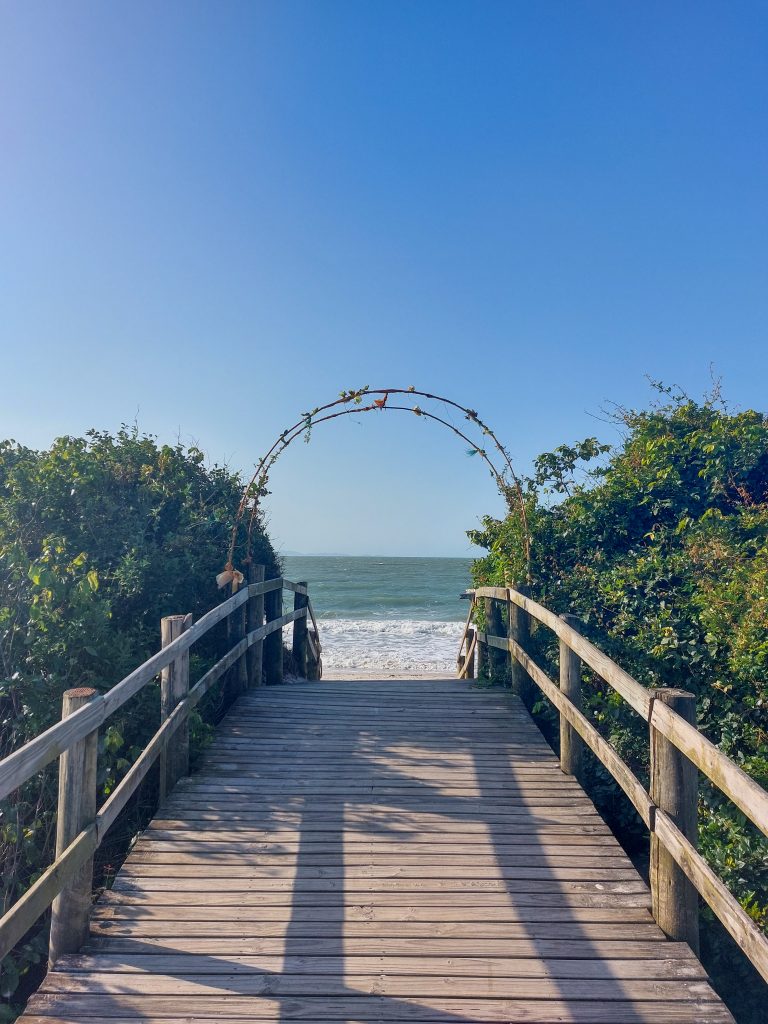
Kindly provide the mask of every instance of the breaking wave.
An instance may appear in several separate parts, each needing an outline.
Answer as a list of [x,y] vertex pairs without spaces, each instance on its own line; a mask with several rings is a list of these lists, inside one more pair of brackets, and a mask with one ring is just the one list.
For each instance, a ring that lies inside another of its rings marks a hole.
[[324,669],[355,669],[415,672],[444,672],[455,675],[457,650],[463,629],[463,622],[410,620],[406,619],[323,619],[318,622],[323,652]]

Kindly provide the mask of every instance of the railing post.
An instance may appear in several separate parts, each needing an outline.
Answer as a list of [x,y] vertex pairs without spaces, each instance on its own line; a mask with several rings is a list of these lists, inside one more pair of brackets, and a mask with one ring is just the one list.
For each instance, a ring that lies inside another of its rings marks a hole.
[[463,649],[460,653],[459,664],[459,674],[460,678],[471,679],[475,677],[475,649],[473,645],[475,636],[476,628],[472,626],[468,626],[466,630]]
[[[530,618],[528,613],[518,605],[510,600],[508,605],[509,613],[509,637],[515,640],[521,647],[527,651],[530,639]],[[530,699],[532,683],[528,674],[520,663],[513,656],[511,660],[511,690],[523,700]],[[520,586],[515,588],[520,593],[527,597],[528,591],[526,587]]]
[[[227,687],[230,698],[234,699],[247,689],[247,676],[246,659],[244,655],[233,665],[227,674]],[[242,640],[245,634],[246,607],[242,606],[227,616],[227,652],[235,646]],[[234,596],[240,589],[240,584],[234,579],[231,584],[231,592],[230,596]]]
[[[189,732],[188,719],[179,725],[174,734],[166,743],[161,751],[159,761],[159,797],[162,804],[178,779],[189,772]],[[160,716],[161,724],[168,718],[178,703],[187,696],[189,689],[189,652],[185,651],[161,672],[161,701]],[[191,625],[192,615],[170,615],[161,619],[161,646],[165,647],[182,634]]]
[[467,634],[468,654],[465,663],[465,677],[469,679],[475,678],[475,649],[472,642],[474,640],[476,631],[474,627],[470,627]]
[[[236,692],[238,695],[245,692],[248,688],[249,683],[248,678],[248,652],[246,651],[238,659],[235,666],[236,678]],[[234,614],[236,618],[236,643],[242,641],[247,636],[247,602],[246,600]]]
[[[56,857],[60,856],[84,828],[95,820],[97,793],[97,743],[98,729],[72,745],[60,756],[56,844]],[[52,967],[61,955],[78,951],[88,938],[93,882],[93,858],[91,855],[53,901],[49,946],[49,963]],[[94,689],[83,687],[67,690],[63,695],[62,718],[66,718],[97,696]]]
[[[502,637],[503,632],[501,609],[498,601],[493,598],[484,598],[487,634],[491,636]],[[499,680],[503,672],[507,659],[505,652],[501,649],[486,644],[486,658],[488,659],[489,675],[492,680]]]
[[[264,640],[258,640],[249,647],[247,659],[249,688],[262,686],[263,650]],[[247,603],[247,632],[250,633],[260,628],[264,623],[264,594],[250,597]],[[265,578],[265,565],[250,564],[248,570],[248,584],[257,584],[263,582]]]
[[[307,619],[306,615],[295,620],[293,624],[293,658],[296,672],[301,679],[308,679],[308,634]],[[308,605],[308,596],[294,592],[294,610],[306,609]],[[300,586],[307,587],[307,581],[301,581]]]
[[[266,681],[267,685],[280,685],[283,681],[283,656],[282,629],[277,629],[266,637],[264,644],[264,658]],[[267,624],[282,616],[283,594],[282,585],[278,588],[265,594],[265,605]]]
[[[314,655],[312,645],[317,643],[317,635],[312,627],[308,627],[307,663],[307,677],[308,681],[317,681],[319,678],[318,672],[319,668],[318,661]],[[308,642],[311,640],[312,644]]]
[[[654,804],[668,815],[695,848],[697,841],[698,772],[695,765],[651,724],[650,731],[651,776],[650,795]],[[650,877],[653,916],[664,932],[672,939],[687,942],[696,954],[699,950],[699,923],[698,898],[695,888],[653,832],[651,832]],[[696,724],[695,695],[686,691],[670,688],[651,691],[654,700],[662,702],[692,725]]]
[[[560,654],[560,690],[579,711],[582,705],[581,686],[582,661],[571,649],[565,641],[560,640],[559,650]],[[563,772],[574,776],[578,779],[582,777],[583,741],[561,713],[560,718],[560,767]],[[569,614],[559,616],[567,625],[576,630],[581,622],[576,616]]]
[[475,670],[476,668],[475,678],[479,680],[487,677],[489,673],[488,654],[488,647],[485,641],[481,639],[480,634],[482,631],[478,629],[478,637],[476,645],[476,659]]

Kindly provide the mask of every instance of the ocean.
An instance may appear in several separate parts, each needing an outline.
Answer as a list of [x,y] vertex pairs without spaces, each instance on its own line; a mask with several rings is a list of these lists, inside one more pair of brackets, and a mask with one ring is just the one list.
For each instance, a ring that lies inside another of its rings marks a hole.
[[376,670],[411,673],[422,672],[455,674],[457,653],[468,605],[458,597],[470,584],[469,558],[431,558],[285,555],[285,577],[294,581],[307,581],[320,632],[324,671]]

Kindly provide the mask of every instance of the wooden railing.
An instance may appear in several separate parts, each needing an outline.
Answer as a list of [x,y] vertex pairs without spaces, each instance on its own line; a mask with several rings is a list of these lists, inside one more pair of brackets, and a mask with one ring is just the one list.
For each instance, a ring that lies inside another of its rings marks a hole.
[[[282,627],[293,623],[293,656],[299,673],[309,679],[321,677],[319,633],[305,584],[277,578],[264,581],[264,566],[250,566],[249,582],[193,624],[190,615],[169,616],[161,621],[161,649],[103,695],[90,688],[75,688],[64,693],[62,720],[0,762],[0,801],[56,759],[60,759],[55,861],[0,920],[0,961],[52,905],[49,960],[52,965],[62,953],[76,952],[88,936],[93,874],[93,854],[156,760],[160,760],[160,802],[189,769],[189,712],[226,672],[233,695],[257,685],[281,683],[283,679]],[[161,724],[149,743],[102,806],[97,809],[96,759],[98,727],[159,674],[161,678]],[[192,646],[223,620],[227,620],[227,651],[190,689],[189,684],[189,652]],[[294,592],[294,610],[283,615],[283,590]]]
[[[509,666],[512,689],[522,697],[535,683],[560,714],[560,766],[565,773],[581,775],[583,745],[587,745],[624,791],[651,833],[650,880],[654,918],[669,936],[688,943],[698,952],[698,896],[702,897],[764,979],[768,982],[768,940],[696,849],[699,770],[763,833],[768,837],[768,793],[696,729],[695,695],[678,689],[647,689],[579,633],[575,617],[556,615],[517,589],[486,587],[467,592],[472,601],[459,653],[459,678],[494,674]],[[581,711],[582,662],[613,689],[649,724],[650,786],[648,790]],[[526,652],[531,620],[551,629],[560,641],[559,687]],[[472,623],[480,600],[483,604],[485,632]],[[506,629],[502,609],[507,610]]]

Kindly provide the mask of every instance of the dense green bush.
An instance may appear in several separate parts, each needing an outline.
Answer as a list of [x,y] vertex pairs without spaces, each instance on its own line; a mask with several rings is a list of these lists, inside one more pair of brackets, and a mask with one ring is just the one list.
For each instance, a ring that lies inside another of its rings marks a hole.
[[[646,411],[619,410],[616,418],[624,430],[624,442],[614,451],[592,439],[539,457],[534,477],[525,482],[532,546],[531,580],[534,597],[555,611],[577,613],[591,639],[647,686],[676,686],[696,692],[700,729],[759,783],[768,787],[768,417],[755,411],[732,413],[715,400],[699,403],[663,388],[663,404]],[[699,849],[753,918],[764,928],[768,926],[768,843],[718,791],[705,784],[701,792]],[[586,706],[591,717],[642,777],[647,773],[648,744],[645,724],[610,690],[585,676]],[[489,518],[469,537],[489,552],[474,565],[474,582],[503,585],[523,580],[526,572],[519,519],[513,514],[502,522]],[[636,821],[603,771],[593,763],[591,784],[613,812],[622,807],[624,830]],[[554,669],[557,651],[540,629],[535,639],[541,656]],[[734,988],[751,972],[727,956]],[[725,944],[706,940],[714,971]],[[741,1019],[761,1019],[746,1008]]]
[[[222,599],[213,580],[225,557],[233,515],[243,488],[238,476],[221,467],[206,467],[203,454],[195,448],[159,446],[153,438],[125,428],[115,435],[92,431],[84,438],[61,437],[46,451],[34,451],[10,441],[0,443],[0,758],[59,719],[62,691],[76,685],[108,689],[157,649],[161,616],[190,611],[197,617]],[[51,861],[53,848],[56,777],[54,766],[4,802],[0,822],[3,910],[13,902]],[[102,795],[110,792],[160,723],[158,686],[149,686],[110,719],[100,738],[99,778]],[[0,995],[7,1000],[24,991],[24,976],[45,952],[45,935],[37,932],[1,964]],[[255,556],[272,576],[280,571],[275,555],[262,530],[255,543]],[[216,713],[215,694],[192,720],[193,741],[205,734],[205,718]],[[213,652],[203,642],[193,658],[193,673]],[[15,1011],[12,1001],[3,1008],[10,1019]]]

